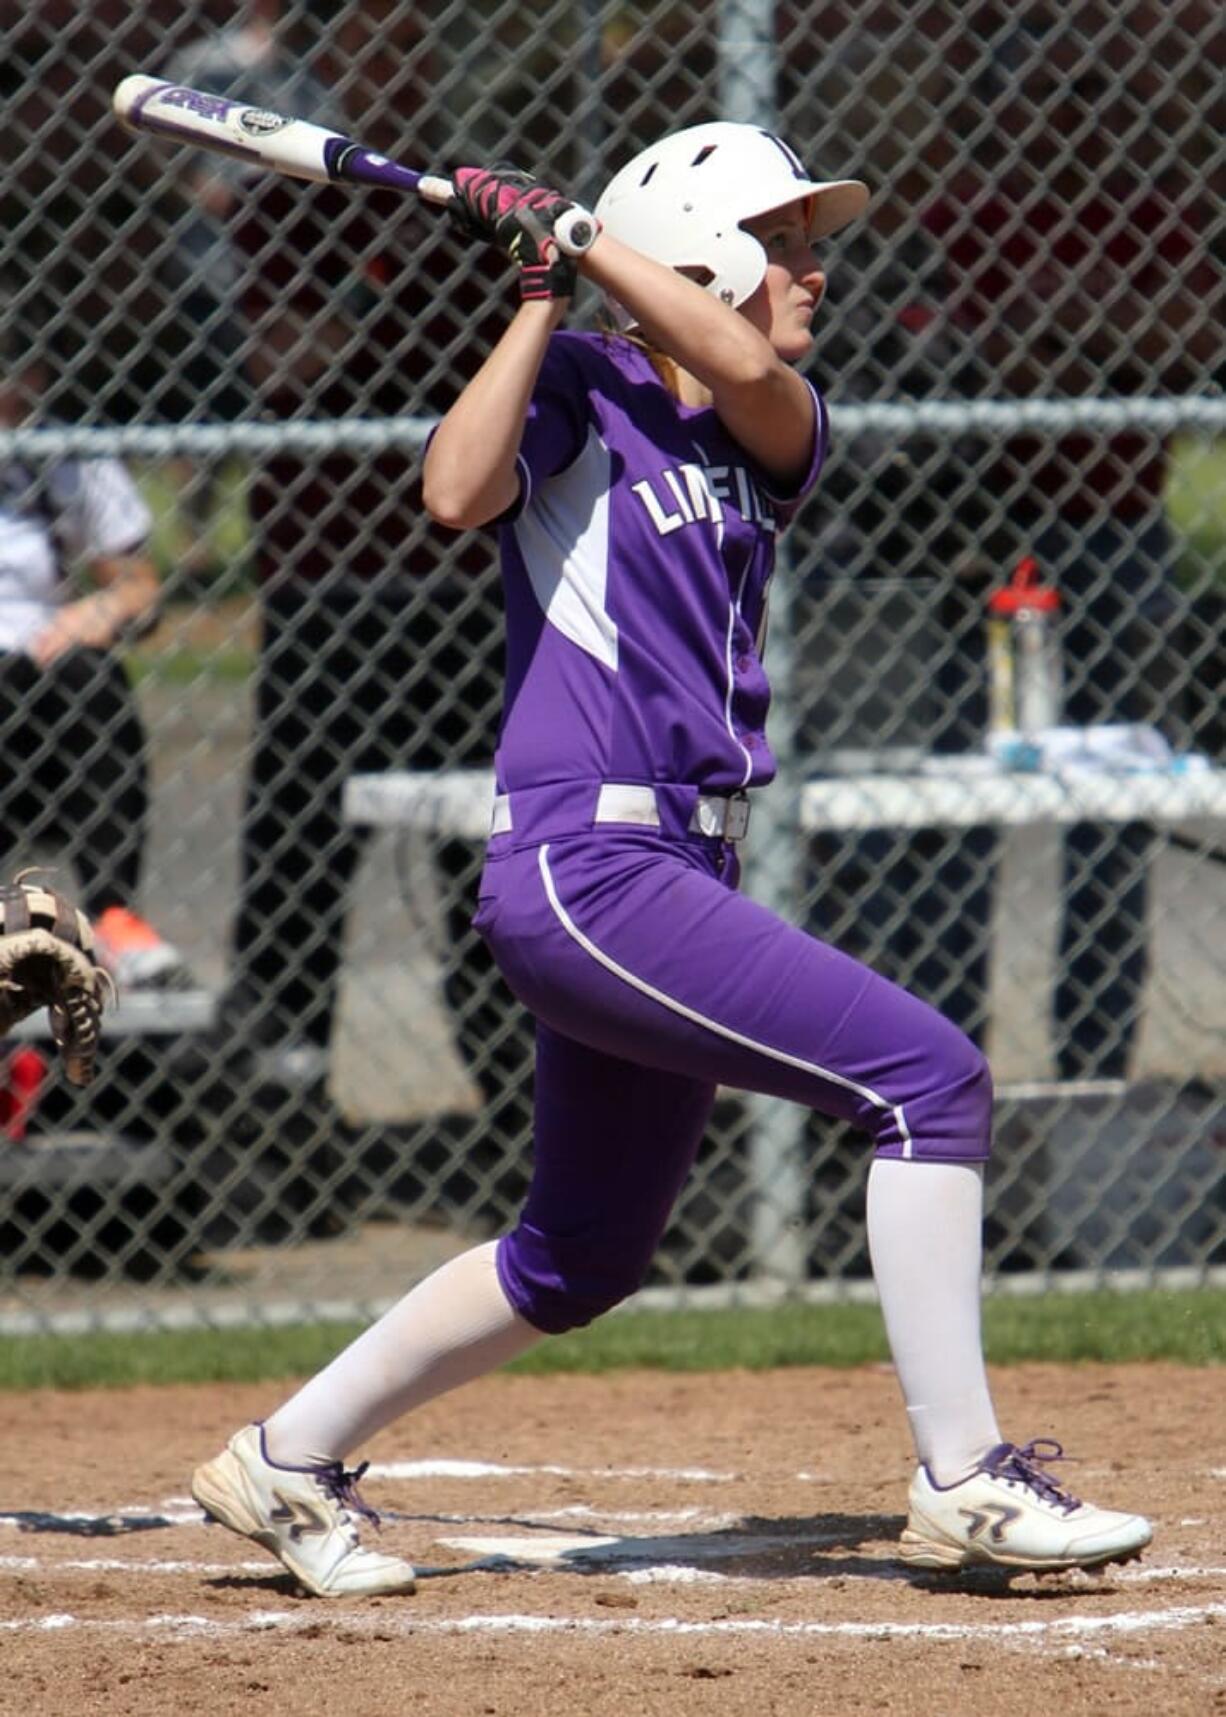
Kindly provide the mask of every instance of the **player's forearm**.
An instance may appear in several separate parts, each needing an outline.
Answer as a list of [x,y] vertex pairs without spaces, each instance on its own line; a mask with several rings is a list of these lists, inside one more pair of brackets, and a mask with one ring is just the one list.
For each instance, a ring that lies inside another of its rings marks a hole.
[[128,628],[143,624],[155,613],[161,594],[160,578],[155,565],[145,554],[106,557],[94,563],[93,574],[98,589],[95,595],[83,600],[93,605],[100,621],[111,625],[113,638]]
[[110,649],[128,629],[138,627],[154,614],[160,594],[160,583],[155,566],[146,556],[105,557],[93,563],[92,572],[99,587],[95,592],[59,609],[29,646],[31,657],[44,668],[72,648]]
[[562,321],[568,304],[562,300],[523,303],[486,361],[447,412],[429,443],[423,467],[423,497],[427,510],[437,522],[453,529],[473,529],[502,514],[515,500],[520,487],[516,464],[532,393],[551,332]]
[[815,411],[811,392],[791,364],[784,360],[758,326],[693,281],[602,233],[579,263],[580,270],[632,313],[645,336],[668,355],[704,389],[729,434],[771,474],[786,482],[800,475],[812,455]]

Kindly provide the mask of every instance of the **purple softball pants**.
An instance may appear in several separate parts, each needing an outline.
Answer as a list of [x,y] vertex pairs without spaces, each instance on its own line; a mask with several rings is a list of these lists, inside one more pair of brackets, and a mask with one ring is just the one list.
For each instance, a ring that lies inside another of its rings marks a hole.
[[720,1084],[794,1101],[865,1129],[881,1156],[960,1162],[983,1161],[989,1150],[992,1091],[987,1063],[968,1038],[927,1004],[736,892],[737,862],[730,846],[704,837],[614,825],[540,839],[519,828],[490,842],[476,921],[515,994],[538,1020],[533,1178],[519,1221],[497,1248],[501,1283],[516,1311],[541,1331],[555,1333],[589,1322],[640,1286],[696,1152]]

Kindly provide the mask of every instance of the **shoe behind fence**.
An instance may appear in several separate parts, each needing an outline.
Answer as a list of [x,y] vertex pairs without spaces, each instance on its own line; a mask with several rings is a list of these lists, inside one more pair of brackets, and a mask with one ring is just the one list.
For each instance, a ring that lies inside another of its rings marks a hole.
[[186,991],[196,987],[196,982],[181,952],[138,914],[125,907],[114,905],[101,912],[93,928],[99,962],[109,971],[121,993],[142,992]]

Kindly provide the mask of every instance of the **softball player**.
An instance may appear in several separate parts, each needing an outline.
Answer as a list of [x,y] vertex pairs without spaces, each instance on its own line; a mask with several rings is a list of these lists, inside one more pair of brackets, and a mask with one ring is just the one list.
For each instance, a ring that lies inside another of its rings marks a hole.
[[806,357],[825,278],[812,245],[864,210],[864,185],[814,182],[782,141],[753,127],[717,122],[669,136],[620,171],[596,205],[603,230],[577,266],[608,299],[617,332],[585,335],[561,329],[575,275],[548,235],[566,200],[510,169],[454,175],[467,231],[502,245],[520,265],[523,302],[495,349],[438,428],[424,462],[425,502],[444,525],[499,529],[508,613],[507,687],[493,824],[477,920],[510,984],[538,1021],[534,1182],[514,1231],[443,1265],[261,1425],[248,1426],[194,1476],[193,1494],[212,1517],[269,1548],[316,1595],[408,1590],[412,1568],[361,1543],[351,1450],[409,1409],[608,1309],[638,1287],[696,1151],[719,1083],[788,1098],[858,1124],[876,1143],[868,1190],[868,1234],[885,1322],[919,1457],[901,1554],[912,1567],[953,1569],[980,1561],[1042,1571],[1134,1557],[1152,1536],[1146,1520],[1081,1504],[1043,1466],[1060,1446],[1001,1439],[981,1356],[978,1307],[983,1160],[988,1155],[992,1091],[987,1065],[968,1039],[927,1005],[737,893],[738,852],[755,790],[772,778],[761,654],[775,539],[816,479],[828,444],[825,405],[792,365]]

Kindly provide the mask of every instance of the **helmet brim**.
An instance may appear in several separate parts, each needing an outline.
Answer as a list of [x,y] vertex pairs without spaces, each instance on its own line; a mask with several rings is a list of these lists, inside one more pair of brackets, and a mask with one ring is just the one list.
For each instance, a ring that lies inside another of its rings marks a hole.
[[862,215],[867,207],[870,195],[868,186],[861,181],[849,180],[813,184],[810,193],[815,201],[810,236],[815,240],[829,236]]
[[[810,203],[809,238],[817,241],[831,235],[863,214],[869,202],[870,194],[867,184],[855,180],[820,182],[800,180],[796,185],[794,200]],[[741,217],[742,221],[770,213],[773,208],[790,205],[770,204]]]

